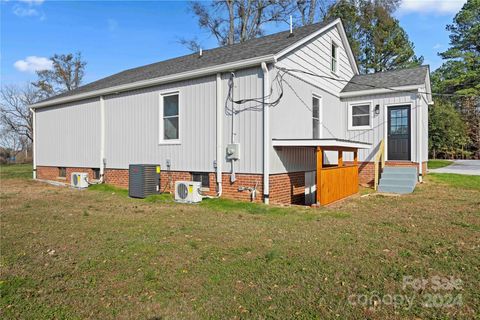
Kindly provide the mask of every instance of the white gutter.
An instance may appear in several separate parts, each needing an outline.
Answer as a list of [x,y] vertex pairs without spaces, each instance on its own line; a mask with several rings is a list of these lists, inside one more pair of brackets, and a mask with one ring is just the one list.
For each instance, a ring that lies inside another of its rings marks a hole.
[[261,65],[263,73],[263,134],[263,185],[264,203],[268,205],[269,203],[269,190],[270,156],[270,127],[269,110],[270,108],[268,104],[269,102],[270,85],[269,72],[266,62],[262,62]]
[[33,132],[32,133],[32,151],[33,171],[33,179],[36,179],[37,177],[37,173],[36,154],[36,113],[35,109],[31,108],[30,107],[30,111],[32,112],[32,128]]
[[409,86],[404,86],[392,87],[389,89],[385,88],[371,89],[363,90],[348,92],[341,92],[340,94],[340,98],[346,98],[362,96],[369,95],[377,94],[392,93],[396,93],[407,92],[414,93],[418,91],[418,89],[422,87],[422,85],[407,85]]
[[222,194],[222,175],[223,153],[223,144],[222,140],[223,130],[223,115],[222,94],[222,90],[221,73],[217,73],[216,76],[216,178],[218,189],[217,195],[219,198]]
[[100,124],[101,128],[100,139],[100,179],[103,183],[104,179],[104,171],[106,162],[105,161],[105,110],[105,106],[104,97],[100,95]]
[[244,68],[252,66],[257,66],[263,62],[274,62],[276,58],[272,55],[268,55],[215,66],[166,76],[157,78],[140,81],[92,91],[42,102],[31,105],[31,108],[39,108],[51,106],[57,104],[65,103],[75,101],[96,97],[103,95],[114,94],[135,89],[141,88],[188,79],[209,75],[224,71],[229,71],[235,69]]

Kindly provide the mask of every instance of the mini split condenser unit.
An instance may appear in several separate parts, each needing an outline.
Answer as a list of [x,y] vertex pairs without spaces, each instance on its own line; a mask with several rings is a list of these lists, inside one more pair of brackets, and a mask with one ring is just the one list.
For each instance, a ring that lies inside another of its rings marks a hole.
[[71,186],[77,188],[86,188],[89,186],[88,179],[88,173],[81,173],[75,172],[71,174]]
[[200,192],[201,182],[185,181],[177,181],[175,184],[175,201],[179,202],[190,203],[196,203],[202,201],[202,196]]

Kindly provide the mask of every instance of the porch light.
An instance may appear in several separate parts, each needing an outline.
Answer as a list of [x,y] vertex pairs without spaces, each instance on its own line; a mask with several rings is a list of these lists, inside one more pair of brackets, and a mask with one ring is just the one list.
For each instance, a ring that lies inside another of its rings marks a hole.
[[380,111],[380,105],[378,104],[376,106],[375,104],[375,108],[374,111],[375,115],[379,115]]

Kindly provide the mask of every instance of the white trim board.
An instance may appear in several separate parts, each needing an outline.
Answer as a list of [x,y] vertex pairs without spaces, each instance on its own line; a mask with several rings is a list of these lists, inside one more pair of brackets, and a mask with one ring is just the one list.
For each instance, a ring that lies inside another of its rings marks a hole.
[[370,143],[366,143],[354,141],[341,140],[337,139],[272,139],[272,146],[277,147],[340,147],[351,148],[366,149],[370,149],[372,145]]
[[390,89],[384,88],[378,88],[363,90],[344,92],[340,92],[340,98],[346,98],[362,96],[379,94],[392,93],[407,93],[414,94],[418,93],[418,89],[422,88],[423,84],[421,85],[411,85],[405,86],[391,87]]

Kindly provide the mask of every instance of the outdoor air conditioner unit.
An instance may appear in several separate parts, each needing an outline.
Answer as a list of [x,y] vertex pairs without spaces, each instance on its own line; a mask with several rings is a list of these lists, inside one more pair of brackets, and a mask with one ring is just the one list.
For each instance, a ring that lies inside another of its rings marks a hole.
[[190,203],[197,203],[202,200],[202,196],[200,192],[201,182],[187,181],[177,181],[175,184],[175,201],[179,202]]
[[71,174],[71,186],[77,188],[86,188],[89,186],[88,179],[88,173],[81,173],[75,172]]

